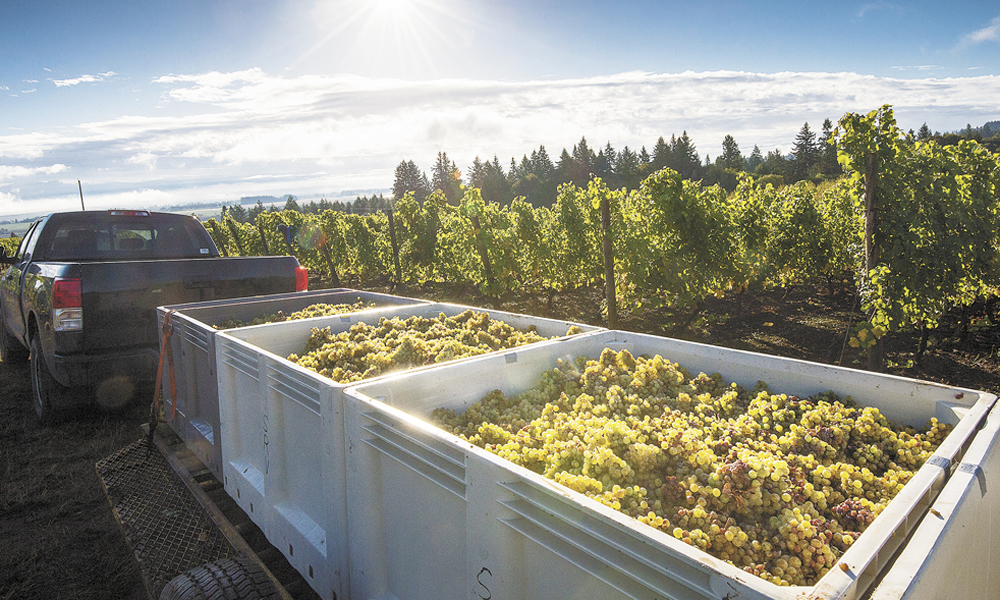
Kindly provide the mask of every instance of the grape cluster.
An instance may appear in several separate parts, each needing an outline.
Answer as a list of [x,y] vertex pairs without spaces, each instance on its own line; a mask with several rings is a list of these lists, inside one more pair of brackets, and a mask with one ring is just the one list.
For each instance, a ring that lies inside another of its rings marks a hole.
[[[526,329],[518,329],[502,321],[491,319],[488,313],[469,310],[450,317],[441,312],[437,317],[381,318],[376,326],[362,322],[354,324],[346,331],[335,333],[329,328],[313,328],[301,355],[294,354],[288,357],[290,361],[317,372],[339,383],[348,383],[393,372],[487,353],[545,340],[533,325]],[[565,335],[572,335],[580,332],[579,326],[571,326]]]
[[806,398],[770,393],[763,382],[751,390],[723,382],[719,375],[692,377],[684,368],[659,356],[639,357],[605,348],[597,361],[581,357],[543,373],[537,386],[511,398],[496,390],[460,414],[441,407],[431,415],[436,425],[517,464],[534,471],[777,585],[812,585],[829,570],[934,451],[951,428],[933,418],[923,432],[891,424],[876,408],[864,407],[829,392]]
[[365,302],[358,297],[357,302],[336,304],[316,303],[286,316],[283,311],[257,316],[246,322],[235,318],[229,319],[218,325],[213,326],[217,330],[279,322],[325,316],[329,316],[361,311],[377,306],[374,302]]

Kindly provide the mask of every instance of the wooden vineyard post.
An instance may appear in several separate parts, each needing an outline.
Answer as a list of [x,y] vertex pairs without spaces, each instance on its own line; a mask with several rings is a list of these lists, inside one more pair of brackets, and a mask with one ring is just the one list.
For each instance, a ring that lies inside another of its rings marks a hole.
[[386,210],[388,221],[389,233],[396,277],[396,286],[402,286],[401,270],[400,266],[398,249],[394,223],[393,210]]
[[[222,238],[216,226],[216,221],[209,221],[209,225],[212,227],[212,231],[219,240],[222,241]],[[229,257],[225,247],[225,243],[221,243],[217,246],[224,257]]]
[[475,231],[475,238],[477,250],[483,262],[488,285],[492,289],[494,289],[494,278],[489,258],[484,242],[479,217],[477,216],[472,216],[471,221]]
[[266,238],[262,222],[258,218],[257,222],[257,226],[261,240],[265,255],[270,255],[270,250]]
[[600,200],[604,263],[606,293],[608,317],[607,317],[609,329],[617,329],[618,325],[617,305],[614,272],[614,263],[610,213],[609,198],[605,195]]
[[[880,258],[880,250],[875,236],[878,228],[878,158],[876,153],[869,153],[866,158],[865,187],[865,253],[866,259],[865,270],[866,278],[878,266]],[[882,340],[878,339],[875,343],[867,349],[867,366],[869,371],[881,371],[883,367],[884,349]]]
[[231,220],[232,221],[227,222],[228,228],[233,238],[239,252],[241,256],[245,256],[246,254],[241,244],[235,222]]
[[332,287],[341,287],[339,276],[326,243],[325,240],[320,245],[320,249],[324,257],[329,269]]

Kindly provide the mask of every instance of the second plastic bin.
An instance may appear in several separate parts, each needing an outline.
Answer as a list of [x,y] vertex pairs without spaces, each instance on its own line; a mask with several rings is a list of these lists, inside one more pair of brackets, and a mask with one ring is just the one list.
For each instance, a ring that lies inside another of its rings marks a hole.
[[[377,309],[345,315],[248,327],[219,333],[216,337],[224,486],[227,491],[322,598],[353,598],[348,589],[348,558],[345,459],[346,449],[343,431],[343,391],[348,387],[286,360],[287,355],[303,352],[312,327],[330,327],[334,333],[346,331],[359,322],[375,325],[381,318],[454,316],[470,309],[488,312],[492,318],[523,330],[532,326],[544,337],[565,336],[572,325],[589,332],[599,328],[580,324],[450,304],[431,304]],[[430,366],[421,370],[432,371],[440,367]]]

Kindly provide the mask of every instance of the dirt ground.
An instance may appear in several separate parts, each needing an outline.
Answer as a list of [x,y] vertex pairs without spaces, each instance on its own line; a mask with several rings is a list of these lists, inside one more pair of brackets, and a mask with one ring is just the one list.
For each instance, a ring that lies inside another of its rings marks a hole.
[[[0,600],[102,599],[137,599],[146,597],[138,570],[116,522],[95,471],[94,463],[137,439],[151,398],[146,398],[118,414],[87,413],[53,426],[41,426],[33,415],[27,364],[0,364]],[[738,307],[731,299],[708,304],[708,319],[680,329],[675,323],[683,319],[663,312],[624,317],[619,328],[859,369],[865,364],[864,357],[846,345],[845,331],[859,318],[853,294],[845,288],[832,296],[825,288],[804,287],[745,298]],[[887,372],[901,376],[1000,393],[1000,327],[983,324],[974,325],[962,341],[957,323],[947,320],[930,338],[928,351],[918,360],[916,336],[900,335],[887,341]],[[399,294],[603,325],[601,289],[584,289],[551,297],[528,294],[492,299],[441,285],[395,291]],[[371,291],[389,291],[385,286],[376,286]]]

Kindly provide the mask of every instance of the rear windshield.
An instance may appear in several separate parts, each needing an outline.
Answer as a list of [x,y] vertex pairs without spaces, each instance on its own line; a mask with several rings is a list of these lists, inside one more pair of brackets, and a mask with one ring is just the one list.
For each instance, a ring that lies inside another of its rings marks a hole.
[[137,260],[167,258],[199,258],[218,256],[217,250],[204,228],[193,217],[163,213],[141,213],[137,215],[116,215],[110,212],[71,213],[54,215],[46,228],[46,240],[40,240],[46,249],[44,258],[48,260],[82,261],[87,260]]

